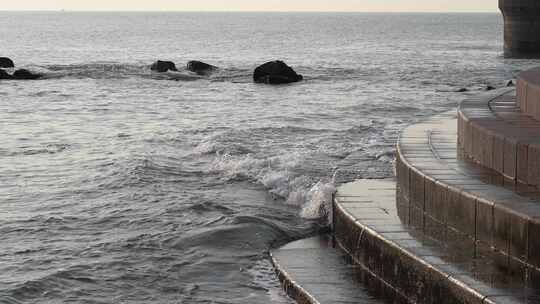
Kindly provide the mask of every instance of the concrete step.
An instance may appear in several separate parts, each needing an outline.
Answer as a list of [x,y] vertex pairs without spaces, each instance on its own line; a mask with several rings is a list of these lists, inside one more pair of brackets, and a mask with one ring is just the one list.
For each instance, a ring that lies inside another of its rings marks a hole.
[[518,75],[516,90],[517,94],[517,105],[520,109],[520,112],[528,115],[532,117],[537,120],[540,120],[540,68],[536,67],[522,72]]
[[271,257],[279,278],[289,296],[299,303],[342,304],[379,304],[387,302],[400,303],[392,295],[392,290],[378,281],[362,268],[351,264],[349,258],[341,251],[333,248],[331,238],[328,234],[294,242],[271,252]]
[[499,256],[473,250],[468,247],[470,243],[451,228],[445,233],[450,241],[444,242],[432,237],[432,233],[426,233],[425,227],[417,227],[411,219],[410,204],[402,198],[401,193],[394,180],[360,180],[340,187],[336,195],[334,205],[333,225],[337,244],[352,258],[355,264],[365,267],[377,277],[393,288],[396,294],[407,303],[540,303],[540,298],[535,290],[530,289],[521,276],[514,276],[499,266]]
[[504,187],[506,178],[495,171],[473,164],[462,156],[457,144],[456,114],[449,112],[405,129],[398,143],[396,170],[401,199],[409,212],[404,214],[404,220],[432,238],[449,246],[459,246],[465,254],[496,260],[496,266],[523,287],[534,297],[540,284],[540,237],[537,236],[540,231],[540,195],[535,188],[514,186]]
[[[540,187],[540,121],[521,111],[526,109],[519,108],[515,90],[497,90],[492,93],[468,99],[461,103],[458,110],[458,138],[460,147],[467,156],[483,166],[494,170],[515,183],[519,183]],[[529,102],[527,109],[533,108],[534,103]],[[527,105],[526,101],[520,104]]]

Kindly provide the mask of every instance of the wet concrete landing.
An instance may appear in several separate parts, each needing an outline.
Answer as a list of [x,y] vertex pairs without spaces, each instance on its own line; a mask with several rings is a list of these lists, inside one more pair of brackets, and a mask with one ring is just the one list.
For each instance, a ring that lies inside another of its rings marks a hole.
[[351,265],[341,251],[333,248],[330,236],[318,236],[313,238],[293,242],[279,249],[272,251],[271,256],[279,277],[288,295],[299,303],[344,304],[378,304],[386,302],[377,294],[385,291],[370,289],[365,283],[371,280],[368,275],[360,267]]

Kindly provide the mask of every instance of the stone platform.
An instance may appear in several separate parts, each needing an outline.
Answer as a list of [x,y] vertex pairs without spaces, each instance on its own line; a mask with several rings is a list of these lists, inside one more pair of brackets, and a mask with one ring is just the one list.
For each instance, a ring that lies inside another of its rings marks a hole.
[[334,249],[331,236],[323,235],[307,239],[297,241],[271,252],[271,258],[279,278],[282,283],[287,294],[299,303],[319,304],[351,304],[355,303],[370,304],[378,304],[385,303],[385,299],[395,302],[393,298],[388,298],[387,288],[378,281],[365,269],[351,263],[350,258],[342,252]]
[[492,170],[474,165],[460,158],[456,142],[456,120],[449,117],[436,117],[427,122],[410,127],[405,130],[398,144],[398,154],[396,163],[398,182],[402,190],[404,199],[411,204],[411,220],[414,225],[428,226],[430,231],[437,231],[430,226],[448,227],[468,237],[471,243],[469,247],[477,250],[484,247],[491,248],[494,253],[503,255],[504,266],[523,272],[521,276],[530,278],[538,276],[536,269],[540,263],[540,255],[536,254],[540,249],[540,238],[536,238],[536,232],[540,230],[540,210],[539,193],[532,188],[521,189],[517,184],[513,190],[500,186],[505,184],[505,177]]
[[461,103],[458,111],[459,143],[466,155],[482,166],[492,169],[514,182],[526,185],[540,186],[540,122],[526,112],[532,108],[534,103],[530,101],[525,101],[525,93],[522,93],[522,106],[528,103],[528,110],[519,107],[514,91],[502,90],[489,95],[468,99]]

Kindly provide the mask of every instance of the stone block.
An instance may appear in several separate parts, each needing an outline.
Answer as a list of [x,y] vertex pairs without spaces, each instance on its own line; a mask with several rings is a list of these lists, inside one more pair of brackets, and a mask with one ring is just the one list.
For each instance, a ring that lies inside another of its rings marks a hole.
[[450,202],[448,210],[448,220],[447,224],[452,227],[466,234],[472,238],[476,237],[475,236],[476,224],[476,202],[475,198],[466,193],[455,191],[450,190]]
[[[530,268],[527,268],[527,287],[532,290],[540,290],[540,270],[537,269],[532,267],[528,267]],[[533,303],[535,302],[530,302]]]
[[435,207],[435,203],[433,202],[436,196],[436,186],[435,188],[436,180],[432,179],[429,175],[424,178],[424,210],[428,215],[432,216]]
[[482,148],[482,144],[480,139],[482,134],[480,128],[477,123],[473,122],[472,123],[472,129],[471,127],[472,133],[472,152],[470,156],[477,162],[481,162]]
[[533,111],[535,112],[532,115],[534,119],[539,120],[540,118],[540,91],[537,90],[533,96],[531,101],[535,106]]
[[505,137],[503,157],[503,163],[504,169],[503,173],[509,178],[514,179],[516,178],[517,152],[517,142],[513,139],[509,137]]
[[466,125],[464,127],[464,135],[465,143],[464,150],[466,154],[470,157],[472,157],[473,143],[473,136],[472,125],[470,121],[467,121]]
[[526,110],[525,114],[533,116],[535,115],[538,107],[537,105],[538,99],[537,93],[533,88],[532,86],[527,86],[526,103]]
[[526,106],[524,102],[526,100],[527,86],[527,82],[520,78],[518,78],[516,86],[516,97],[517,95],[516,103],[518,107],[520,107],[523,112],[527,111],[526,110]]
[[503,252],[507,255],[509,252],[509,246],[511,227],[511,222],[510,215],[506,209],[499,206],[495,203],[493,211],[493,244],[496,249]]
[[410,210],[410,215],[409,224],[413,227],[414,227],[423,231],[424,227],[424,213],[423,209],[420,208],[413,205],[411,205]]
[[509,255],[520,260],[525,261],[527,260],[528,252],[528,237],[529,219],[525,216],[514,213],[510,213],[510,227],[511,225],[509,248]]
[[516,159],[516,163],[517,167],[516,169],[517,173],[516,176],[518,181],[524,183],[524,184],[528,184],[528,144],[526,143],[519,143],[517,144]]
[[435,182],[433,186],[433,197],[428,211],[430,216],[442,223],[447,223],[449,203],[450,199],[450,195],[447,187],[444,183],[440,182]]
[[488,168],[492,168],[493,164],[493,137],[487,130],[483,130],[480,135],[481,148],[480,163],[484,166]]
[[414,170],[410,170],[411,184],[410,186],[411,190],[411,204],[423,210],[425,209],[424,200],[425,196],[424,189],[424,176],[421,172]]
[[476,240],[488,246],[493,246],[493,207],[493,203],[487,200],[483,199],[477,199],[476,227]]
[[[533,219],[529,221],[528,232],[529,236],[528,239],[528,257],[527,259],[528,263],[536,267],[540,268],[540,219]],[[540,284],[537,286],[540,287]]]
[[504,137],[502,134],[498,133],[493,135],[493,148],[492,167],[494,170],[500,173],[504,173]]
[[403,160],[402,155],[400,155],[401,162],[402,166],[402,177],[400,187],[401,191],[402,189],[403,196],[406,200],[410,201],[410,169],[407,165]]
[[528,146],[528,150],[527,167],[528,167],[527,174],[528,174],[527,179],[528,183],[532,185],[540,185],[540,144],[532,144]]
[[464,131],[466,123],[464,115],[460,110],[458,113],[458,146],[462,148],[463,148],[464,142]]

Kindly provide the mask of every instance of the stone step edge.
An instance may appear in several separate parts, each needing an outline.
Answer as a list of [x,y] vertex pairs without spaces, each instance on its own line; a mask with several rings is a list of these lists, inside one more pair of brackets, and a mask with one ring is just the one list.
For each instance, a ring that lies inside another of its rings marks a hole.
[[[426,289],[431,289],[428,293],[438,292],[452,298],[443,303],[492,304],[499,303],[487,294],[483,294],[429,262],[414,254],[390,240],[385,238],[380,234],[350,214],[334,199],[333,228],[336,235],[336,244],[342,250],[353,260],[355,264],[362,265],[374,276],[395,290],[410,303],[430,303],[430,299],[424,298],[424,295],[418,294],[416,290],[406,290],[406,287],[400,287],[395,284],[407,284],[407,282],[401,282],[390,276],[395,275],[395,268],[390,273],[386,272],[380,273],[376,270],[371,268],[360,261],[358,257],[351,253],[351,249],[346,246],[345,242],[338,237],[340,220],[348,221],[349,226],[354,226],[359,232],[357,236],[352,236],[358,239],[367,238],[369,243],[374,244],[378,244],[380,253],[385,252],[390,256],[383,257],[383,254],[375,255],[368,257],[371,261],[371,265],[383,265],[384,261],[393,261],[395,265],[399,265],[405,268],[405,272],[423,279],[422,284]],[[481,286],[486,290],[491,289],[483,283],[478,282],[477,286]],[[510,303],[520,303],[515,300]],[[509,303],[507,298],[504,303]]]
[[[442,180],[434,178],[409,162],[401,147],[401,136],[396,145],[396,174],[399,186],[407,188],[403,192],[404,196],[410,203],[414,205],[413,198],[419,195],[413,194],[417,187],[412,183],[421,180],[423,184],[421,188],[425,192],[425,181],[429,180],[432,185],[447,189],[448,193],[452,193],[459,197],[463,197],[474,200],[476,205],[475,210],[482,208],[492,210],[491,212],[503,215],[509,218],[509,222],[513,224],[519,223],[523,225],[527,231],[527,239],[531,229],[538,227],[540,228],[540,216],[536,216],[523,212],[519,208],[520,204],[516,203],[515,206],[503,204],[499,204],[477,193],[473,190],[462,189],[459,185],[453,185]],[[477,215],[475,215],[475,222],[471,224],[474,225],[475,235],[470,235],[477,245],[488,246],[492,249],[503,254],[527,267],[540,271],[540,258],[531,259],[530,253],[532,248],[529,239],[525,240],[525,245],[515,242],[516,240],[521,242],[520,238],[515,240],[512,232],[508,232],[508,239],[500,241],[509,243],[502,245],[497,243],[494,224],[492,223],[489,231],[480,230],[479,227],[485,227],[478,222]],[[519,257],[512,252],[517,248],[516,244],[526,248],[526,257]],[[400,164],[406,167],[408,174],[406,178],[400,177],[401,170],[399,168]],[[498,187],[493,185],[488,185],[494,189],[499,188],[505,191],[511,192],[516,198],[519,195],[507,189]],[[465,230],[458,229],[461,233],[468,234]],[[436,155],[434,149],[430,145],[430,150]],[[473,176],[468,176],[468,178],[478,179]],[[402,178],[406,182],[402,186]],[[523,200],[528,200],[527,198],[519,197]],[[425,211],[426,215],[433,216]],[[413,124],[411,127],[418,126]]]
[[521,72],[518,76],[517,79],[516,89],[517,93],[517,104],[521,109],[522,112],[534,117],[536,119],[540,119],[540,112],[537,105],[540,94],[540,68],[537,67],[532,69]]
[[[527,126],[513,125],[493,112],[486,121],[486,117],[470,117],[470,107],[480,106],[486,111],[491,111],[491,103],[511,92],[507,90],[498,90],[499,94],[495,95],[482,95],[474,99],[466,99],[458,106],[458,143],[471,160],[485,167],[496,171],[510,180],[530,185],[540,185],[540,172],[527,170],[530,166],[534,168],[540,160],[540,141],[534,136],[519,137],[515,136],[517,131],[521,129],[524,133],[528,132]],[[514,129],[513,136],[504,133],[502,127],[507,131]],[[532,161],[528,155],[535,155]],[[520,115],[528,117],[525,113]]]
[[281,266],[279,262],[270,251],[270,259],[273,265],[276,274],[284,290],[289,297],[298,303],[315,304],[321,304],[317,299],[306,290],[289,275],[285,268]]
[[[285,245],[270,251],[270,260],[283,289],[289,297],[300,304],[307,303],[327,304],[332,303],[363,303],[362,299],[375,299],[377,303],[406,303],[405,298],[400,298],[400,294],[391,286],[379,278],[366,267],[354,264],[346,252],[337,247],[334,236],[330,233],[290,242]],[[315,260],[311,260],[310,251],[330,251],[319,256],[323,258],[326,253],[332,255],[328,264],[324,261],[321,266]],[[299,256],[297,251],[306,251],[308,264],[304,261],[295,263],[290,262]],[[309,243],[316,239],[319,243],[323,239],[324,245],[319,244],[313,247]],[[330,272],[324,277],[320,277],[322,268]],[[292,252],[292,257],[283,253]],[[335,285],[329,290],[327,285]],[[314,289],[320,283],[322,287]],[[339,281],[334,281],[337,277]]]

